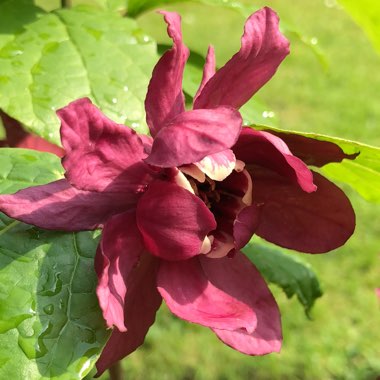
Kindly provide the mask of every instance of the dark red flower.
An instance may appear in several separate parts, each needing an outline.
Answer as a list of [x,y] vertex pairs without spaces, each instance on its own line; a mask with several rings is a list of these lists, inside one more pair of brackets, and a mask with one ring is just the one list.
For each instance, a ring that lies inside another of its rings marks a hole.
[[[273,76],[278,66],[288,53],[288,42],[278,30],[278,16],[267,7],[250,16],[246,23],[241,48],[224,67],[215,72],[213,49],[209,49],[202,82],[194,101],[194,110],[186,111],[182,89],[182,74],[189,53],[182,41],[179,16],[174,13],[163,12],[170,36],[174,42],[173,48],[164,54],[155,67],[145,101],[148,123],[152,137],[138,135],[132,130],[109,120],[87,99],[77,100],[57,113],[62,120],[61,137],[66,154],[62,161],[67,178],[45,185],[24,189],[15,194],[0,196],[0,209],[12,217],[48,229],[75,231],[104,227],[95,262],[99,282],[97,293],[107,326],[115,328],[97,364],[99,373],[137,348],[143,341],[163,298],[171,311],[182,319],[210,327],[224,343],[246,354],[260,355],[280,350],[282,340],[280,318],[277,305],[263,279],[252,263],[239,251],[250,239],[254,233],[278,245],[310,253],[326,252],[343,244],[354,231],[354,214],[350,203],[342,191],[317,173],[312,173],[301,159],[293,155],[282,139],[269,133],[242,127],[242,121],[237,109]],[[314,154],[318,160],[318,148]]]

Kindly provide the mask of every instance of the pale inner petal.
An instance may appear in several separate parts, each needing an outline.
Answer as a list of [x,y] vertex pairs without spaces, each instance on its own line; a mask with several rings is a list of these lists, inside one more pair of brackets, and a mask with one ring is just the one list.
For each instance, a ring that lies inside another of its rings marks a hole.
[[221,181],[228,177],[232,172],[235,168],[236,164],[236,158],[234,154],[231,149],[228,149],[223,151],[209,155],[205,157],[200,161],[195,163],[198,168],[210,178],[217,181]]
[[194,190],[189,181],[183,173],[179,170],[176,176],[174,178],[176,184],[185,189],[189,191],[193,194],[195,194]]
[[191,164],[187,165],[184,165],[180,167],[181,172],[182,172],[185,174],[190,176],[198,181],[198,182],[203,183],[205,182],[206,178],[206,177],[205,173],[200,170],[195,164]]

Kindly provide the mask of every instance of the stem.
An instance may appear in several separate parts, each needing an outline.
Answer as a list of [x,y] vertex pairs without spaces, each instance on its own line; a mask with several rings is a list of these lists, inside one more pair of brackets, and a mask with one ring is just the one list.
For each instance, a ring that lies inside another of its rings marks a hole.
[[120,360],[111,367],[109,369],[110,380],[124,380],[123,373]]

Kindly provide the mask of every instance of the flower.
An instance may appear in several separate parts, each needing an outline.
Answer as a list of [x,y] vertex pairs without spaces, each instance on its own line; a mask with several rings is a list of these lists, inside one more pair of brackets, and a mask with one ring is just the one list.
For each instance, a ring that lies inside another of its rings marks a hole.
[[[342,191],[318,173],[312,173],[301,159],[293,155],[283,140],[271,133],[242,127],[242,121],[237,109],[271,78],[288,52],[288,42],[278,30],[278,16],[270,8],[264,8],[249,17],[246,23],[241,48],[224,67],[216,72],[213,48],[208,51],[202,82],[194,100],[194,109],[186,112],[182,90],[182,75],[189,52],[182,41],[179,15],[162,11],[174,46],[163,55],[154,69],[145,102],[148,124],[153,138],[136,134],[133,130],[110,121],[87,99],[79,99],[57,113],[61,120],[61,140],[66,153],[62,161],[66,171],[64,179],[45,185],[28,188],[11,195],[0,196],[0,209],[12,217],[43,228],[70,231],[104,228],[95,260],[95,268],[99,279],[97,294],[107,326],[115,328],[97,364],[98,374],[141,345],[163,298],[171,311],[182,319],[209,327],[226,344],[241,352],[251,355],[261,355],[280,350],[282,337],[279,309],[265,282],[253,264],[239,251],[249,240],[254,233],[277,245],[311,253],[326,252],[343,244],[353,232],[355,219],[350,202]],[[327,162],[342,160],[346,156],[335,145],[307,139],[310,149],[309,161],[317,165],[325,163],[324,150],[331,149]],[[296,154],[304,155],[302,142],[291,140]]]

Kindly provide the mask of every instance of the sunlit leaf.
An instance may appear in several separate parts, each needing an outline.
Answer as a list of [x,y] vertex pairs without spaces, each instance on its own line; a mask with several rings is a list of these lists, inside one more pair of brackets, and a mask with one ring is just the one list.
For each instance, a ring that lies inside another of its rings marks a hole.
[[380,52],[380,2],[372,0],[363,0],[359,1],[355,0],[338,0],[344,7],[351,16],[359,25],[365,32],[369,38],[372,42],[375,48]]
[[55,114],[55,110],[78,98],[89,96],[109,117],[118,122],[127,124],[141,132],[147,132],[143,102],[153,66],[157,59],[155,43],[138,28],[133,20],[122,17],[116,13],[87,7],[60,10],[49,13],[45,13],[27,0],[10,0],[0,3],[0,65],[0,108],[12,117],[24,124],[26,128],[55,143],[59,143],[58,120]]
[[[91,370],[108,336],[95,295],[96,277],[93,266],[93,258],[97,243],[94,233],[85,232],[76,234],[45,231],[20,223],[0,213],[0,379],[81,379]],[[0,193],[14,191],[23,187],[46,183],[61,177],[62,171],[59,158],[51,154],[19,149],[0,149]]]
[[359,154],[354,160],[345,159],[340,163],[331,163],[326,165],[321,168],[322,173],[333,180],[348,184],[355,190],[365,199],[376,203],[380,202],[380,148],[364,144],[357,142],[334,137],[311,133],[292,131],[288,131],[265,126],[253,126],[258,129],[265,129],[279,133],[289,134],[294,134],[318,140],[331,142],[337,144],[346,154],[351,155]]

